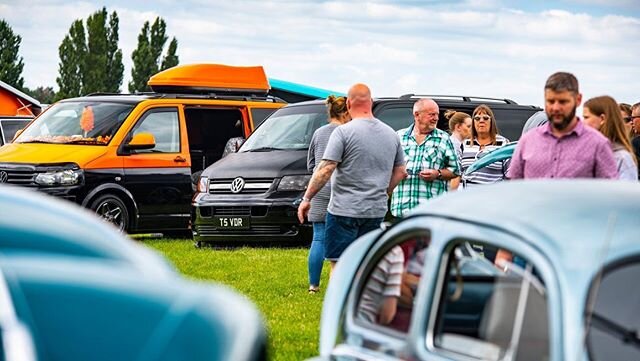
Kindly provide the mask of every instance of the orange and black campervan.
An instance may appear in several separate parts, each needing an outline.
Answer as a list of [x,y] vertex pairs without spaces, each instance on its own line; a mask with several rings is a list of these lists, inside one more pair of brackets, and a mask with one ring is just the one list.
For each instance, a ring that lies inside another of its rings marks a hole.
[[206,167],[221,158],[229,140],[247,137],[259,123],[275,110],[285,105],[283,101],[268,95],[270,85],[262,67],[238,67],[210,64],[195,64],[175,67],[156,74],[147,82],[154,92],[139,94],[97,94],[59,101],[50,107],[25,128],[13,143],[0,148],[0,182],[34,188],[49,194],[70,200],[91,209],[123,230],[130,232],[186,232],[190,216],[190,203],[197,175]]

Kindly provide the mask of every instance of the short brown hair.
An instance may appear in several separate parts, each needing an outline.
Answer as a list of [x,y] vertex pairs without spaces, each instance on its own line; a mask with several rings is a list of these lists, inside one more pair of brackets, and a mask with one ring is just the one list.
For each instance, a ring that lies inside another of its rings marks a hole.
[[447,110],[444,114],[445,118],[447,119],[449,123],[449,129],[452,134],[456,126],[464,123],[465,119],[470,118],[472,117],[470,115],[466,113],[453,110]]
[[545,90],[549,89],[555,92],[569,91],[575,94],[579,94],[579,86],[577,78],[573,74],[566,72],[556,72],[549,77],[546,82],[545,86]]
[[640,102],[636,103],[633,105],[631,107],[632,112],[636,109],[640,108]]
[[329,95],[326,100],[327,107],[328,113],[330,118],[335,119],[340,118],[343,114],[347,113],[346,97],[342,96]]
[[489,106],[484,104],[481,104],[475,108],[473,112],[472,123],[472,139],[474,139],[478,136],[475,127],[475,122],[474,117],[480,113],[484,113],[490,116],[490,135],[492,142],[492,144],[496,142],[496,135],[499,133],[495,117],[493,112]]

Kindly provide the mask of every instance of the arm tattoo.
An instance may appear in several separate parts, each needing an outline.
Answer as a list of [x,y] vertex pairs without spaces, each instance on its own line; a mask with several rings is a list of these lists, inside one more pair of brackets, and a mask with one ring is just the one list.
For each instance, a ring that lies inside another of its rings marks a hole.
[[313,174],[304,197],[311,198],[328,182],[337,166],[337,162],[334,161],[322,160],[318,166],[317,170]]

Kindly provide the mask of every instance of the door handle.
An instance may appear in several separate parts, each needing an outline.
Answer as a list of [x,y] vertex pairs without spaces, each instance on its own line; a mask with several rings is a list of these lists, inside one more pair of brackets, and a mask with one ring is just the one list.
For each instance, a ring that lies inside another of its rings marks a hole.
[[174,162],[181,163],[182,163],[186,162],[186,158],[185,158],[181,156],[176,156],[178,157],[174,158]]

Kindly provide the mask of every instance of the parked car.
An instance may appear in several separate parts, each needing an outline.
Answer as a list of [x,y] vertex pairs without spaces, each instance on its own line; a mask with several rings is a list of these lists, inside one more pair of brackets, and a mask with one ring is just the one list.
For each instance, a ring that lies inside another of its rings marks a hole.
[[[320,354],[315,360],[633,360],[640,358],[637,303],[640,293],[636,281],[640,275],[640,244],[636,230],[640,213],[640,186],[631,183],[599,180],[546,180],[542,181],[511,181],[444,195],[425,204],[395,225],[369,233],[348,247],[338,263],[325,295],[321,321]],[[399,248],[403,261],[391,262],[390,254]],[[381,288],[391,297],[379,297]],[[387,272],[398,268],[400,262],[400,273]]]
[[[308,147],[315,130],[327,123],[327,112],[323,100],[291,104],[275,112],[250,136],[237,153],[228,155],[203,171],[192,204],[192,229],[196,246],[208,242],[220,243],[265,242],[309,243],[312,235],[310,224],[300,225],[297,219],[297,202],[301,197],[310,178],[306,162]],[[519,105],[511,100],[502,99],[445,96],[431,96],[439,104],[440,114],[438,126],[441,130],[449,128],[443,113],[449,108],[470,113],[480,104],[489,104],[495,114],[502,134],[516,140],[526,120],[540,109],[533,106]],[[374,100],[373,114],[396,130],[407,127],[413,122],[413,104],[422,97],[409,94],[393,98],[380,98]]]
[[263,320],[255,306],[234,291],[218,285],[198,283],[181,278],[166,261],[154,253],[136,244],[104,221],[75,205],[38,193],[4,185],[0,189],[0,360],[12,361],[141,360],[228,360],[257,361],[266,359],[267,335]]
[[74,202],[90,209],[129,233],[143,232],[188,233],[190,217],[190,203],[195,182],[200,171],[220,158],[228,138],[248,136],[259,123],[275,110],[285,105],[283,101],[267,95],[269,84],[262,67],[234,67],[211,64],[196,64],[173,67],[155,75],[148,81],[154,92],[138,94],[99,94],[63,100],[50,106],[27,127],[14,142],[0,149],[0,179],[7,183],[27,187]]
[[25,127],[34,117],[20,116],[15,116],[13,117],[0,117],[0,146],[6,144],[11,143],[15,136],[17,132]]

